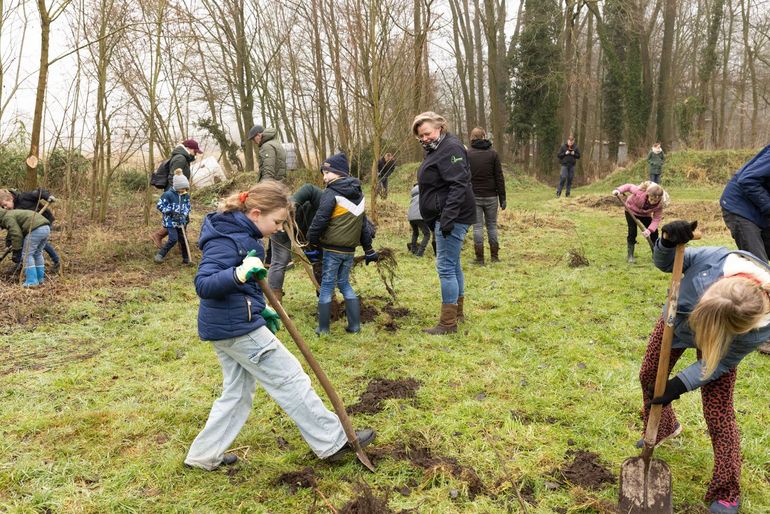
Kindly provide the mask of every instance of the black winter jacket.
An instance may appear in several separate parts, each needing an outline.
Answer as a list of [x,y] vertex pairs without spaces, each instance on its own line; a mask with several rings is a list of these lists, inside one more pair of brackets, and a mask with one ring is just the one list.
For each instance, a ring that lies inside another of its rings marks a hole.
[[473,191],[476,197],[498,197],[501,203],[505,202],[506,196],[504,179],[500,160],[496,151],[491,148],[491,141],[484,139],[480,140],[476,140],[471,143],[471,148],[467,150],[471,174],[471,180]]
[[476,204],[471,182],[471,177],[467,154],[464,146],[454,135],[447,133],[436,150],[427,152],[418,171],[419,201],[421,215],[430,228],[434,230],[436,221],[440,222],[442,231],[451,231],[455,223],[472,224],[476,222]]
[[[39,212],[44,206],[40,204],[40,200],[48,201],[50,196],[49,192],[43,188],[39,188],[28,192],[21,192],[14,190],[9,190],[14,199],[14,209],[31,210]],[[55,219],[50,207],[41,214],[51,223],[53,223]]]
[[560,147],[558,154],[558,158],[562,165],[573,166],[575,165],[577,159],[580,159],[580,152],[577,145],[573,145],[574,154],[566,154],[568,148],[566,143]]

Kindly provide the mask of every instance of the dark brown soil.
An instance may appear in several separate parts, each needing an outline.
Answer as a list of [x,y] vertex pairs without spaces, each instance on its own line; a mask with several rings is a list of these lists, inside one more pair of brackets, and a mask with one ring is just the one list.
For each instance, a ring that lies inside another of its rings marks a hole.
[[473,467],[460,465],[455,458],[442,456],[433,456],[431,449],[424,447],[411,447],[399,444],[392,447],[382,446],[370,452],[375,459],[388,456],[397,460],[408,460],[414,465],[425,470],[425,475],[432,476],[443,473],[448,474],[459,480],[466,482],[468,489],[468,496],[472,500],[478,495],[486,492],[486,487]]
[[616,476],[600,463],[599,456],[595,453],[582,450],[567,450],[567,458],[573,457],[573,461],[559,470],[562,476],[570,483],[581,486],[588,489],[595,490],[601,489],[604,484],[614,484],[616,481]]
[[371,322],[375,320],[379,313],[377,309],[373,304],[366,303],[361,299],[360,315],[360,319],[361,323],[366,323]]
[[388,506],[387,492],[383,497],[377,496],[371,488],[365,483],[360,483],[355,486],[356,497],[345,504],[339,511],[340,514],[389,514],[393,512]]
[[386,331],[390,332],[394,332],[398,330],[399,328],[395,321],[391,320],[386,322],[382,325],[382,328]]
[[568,266],[572,268],[589,266],[589,260],[585,255],[583,249],[573,249],[575,248],[569,250],[568,256]]
[[401,399],[414,398],[420,386],[420,382],[415,379],[411,378],[393,380],[382,378],[374,378],[369,383],[366,390],[359,398],[359,402],[347,408],[349,414],[355,414],[362,413],[373,414],[381,411],[382,407],[381,402],[386,399],[394,398]]
[[409,308],[403,307],[396,307],[390,302],[384,306],[382,310],[388,314],[394,319],[400,318],[408,316],[411,312]]
[[311,467],[306,467],[299,471],[284,473],[277,478],[275,482],[278,485],[284,485],[288,486],[291,493],[295,494],[299,488],[315,488],[317,485],[315,470]]
[[525,483],[521,488],[519,492],[523,500],[529,504],[535,506],[537,502],[535,494],[534,487],[531,483]]

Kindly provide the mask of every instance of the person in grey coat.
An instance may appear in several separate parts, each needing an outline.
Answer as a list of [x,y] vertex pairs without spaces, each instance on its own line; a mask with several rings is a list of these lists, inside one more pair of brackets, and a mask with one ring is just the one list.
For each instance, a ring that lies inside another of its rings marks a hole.
[[[411,243],[407,243],[408,251],[418,257],[422,257],[430,239],[430,229],[423,219],[420,212],[419,205],[419,187],[416,183],[411,191],[411,197],[410,204],[407,215],[412,231]],[[416,243],[420,232],[422,235],[422,239],[419,245]]]

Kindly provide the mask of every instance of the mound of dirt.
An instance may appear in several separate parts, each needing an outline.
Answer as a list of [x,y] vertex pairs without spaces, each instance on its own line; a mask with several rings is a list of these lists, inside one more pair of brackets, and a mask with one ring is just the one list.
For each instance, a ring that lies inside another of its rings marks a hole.
[[384,306],[382,310],[388,314],[394,319],[408,316],[411,312],[409,308],[403,307],[396,307],[390,302]]
[[581,486],[587,489],[596,490],[600,489],[605,484],[614,484],[616,481],[616,476],[600,463],[599,456],[595,453],[582,450],[568,450],[566,454],[568,458],[573,456],[573,461],[562,468],[559,471],[567,481],[573,484]]
[[622,206],[616,197],[611,195],[597,197],[595,196],[579,196],[574,201],[583,206],[596,209],[609,210],[615,210],[622,211]]
[[378,309],[374,305],[361,301],[360,312],[360,319],[361,323],[366,323],[371,322],[375,320],[379,313]]
[[387,492],[383,497],[377,496],[371,488],[365,483],[360,483],[355,486],[356,493],[356,497],[345,504],[339,511],[340,514],[389,514],[393,512],[388,506]]
[[420,386],[420,382],[413,378],[399,379],[393,380],[382,378],[374,378],[369,383],[366,390],[359,398],[359,402],[347,408],[349,414],[354,414],[363,413],[372,414],[382,411],[381,401],[392,398],[401,399],[414,398]]
[[278,485],[287,485],[292,495],[296,493],[299,488],[315,488],[317,485],[315,470],[311,467],[306,467],[299,471],[283,473],[274,481]]
[[434,456],[429,448],[419,446],[411,447],[401,444],[391,447],[383,446],[371,451],[372,457],[379,458],[387,456],[397,460],[407,460],[416,466],[422,468],[429,477],[444,473],[464,482],[468,485],[468,496],[472,500],[478,495],[486,492],[486,487],[473,467],[461,465],[455,458],[443,456]]

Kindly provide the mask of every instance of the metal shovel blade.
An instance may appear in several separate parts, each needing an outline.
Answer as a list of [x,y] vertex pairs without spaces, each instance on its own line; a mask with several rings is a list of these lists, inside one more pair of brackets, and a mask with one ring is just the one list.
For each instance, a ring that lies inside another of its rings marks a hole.
[[664,461],[657,459],[651,459],[648,467],[643,457],[634,457],[625,460],[622,464],[620,478],[619,512],[623,514],[673,514],[672,495],[672,477],[669,467]]

